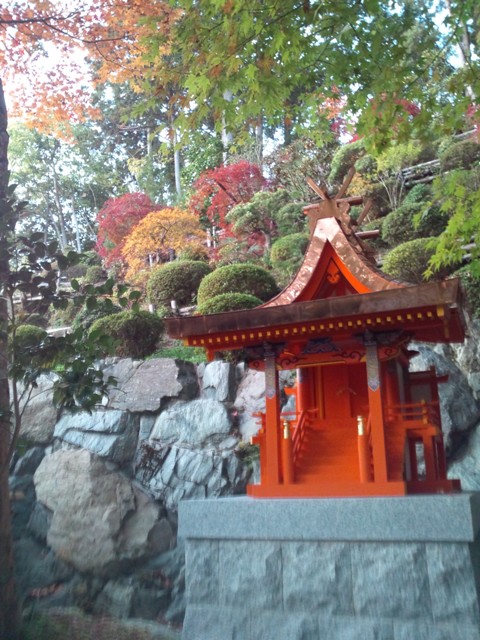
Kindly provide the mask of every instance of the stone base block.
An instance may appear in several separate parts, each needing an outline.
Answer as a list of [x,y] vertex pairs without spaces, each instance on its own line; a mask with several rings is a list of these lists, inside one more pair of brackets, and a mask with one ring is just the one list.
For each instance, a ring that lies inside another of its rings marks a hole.
[[186,541],[186,573],[187,609],[183,634],[183,640],[330,640],[445,640],[480,640],[480,562],[480,494],[461,494],[453,496],[422,496],[395,498],[283,500],[265,500],[238,498],[184,502],[180,504],[179,533]]

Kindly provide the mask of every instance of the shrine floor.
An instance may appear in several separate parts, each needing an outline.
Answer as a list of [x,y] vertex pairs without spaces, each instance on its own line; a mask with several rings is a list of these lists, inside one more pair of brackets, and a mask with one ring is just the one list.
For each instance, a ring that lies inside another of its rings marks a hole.
[[242,497],[181,502],[179,512],[179,535],[186,540],[186,573],[187,607],[183,636],[184,640],[395,640],[480,640],[480,494],[462,493],[451,495],[412,496],[389,498],[263,499]]

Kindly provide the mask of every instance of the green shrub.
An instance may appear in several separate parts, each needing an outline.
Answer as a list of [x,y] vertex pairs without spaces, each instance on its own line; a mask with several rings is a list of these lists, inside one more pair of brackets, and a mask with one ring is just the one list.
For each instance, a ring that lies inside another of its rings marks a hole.
[[108,350],[104,355],[115,355],[121,357],[144,358],[154,353],[163,334],[164,326],[163,320],[156,315],[146,311],[133,311],[129,310],[100,318],[94,322],[90,328],[89,332],[99,331],[112,338],[115,342],[113,349]]
[[302,263],[309,241],[309,235],[301,233],[295,233],[283,237],[277,240],[272,246],[270,254],[270,259],[272,266],[277,274],[277,280],[283,284],[287,284],[288,282],[296,272]]
[[377,168],[377,163],[374,157],[368,154],[362,156],[356,161],[354,165],[357,173],[368,176],[376,172]]
[[402,204],[415,204],[428,202],[432,197],[432,189],[430,185],[422,184],[417,184],[408,192],[404,199]]
[[428,238],[418,238],[401,244],[385,255],[382,270],[396,279],[408,282],[415,283],[425,282],[424,274],[428,267],[429,262],[434,253],[435,249],[428,245],[432,240]]
[[365,152],[364,141],[361,139],[354,142],[340,146],[334,154],[332,159],[331,168],[328,180],[330,184],[338,184],[342,182],[350,169]]
[[438,205],[433,205],[429,207],[424,204],[404,202],[400,207],[390,213],[383,219],[382,228],[382,239],[389,245],[393,247],[404,242],[418,238],[437,236],[444,230],[448,222],[448,215],[442,211]]
[[114,303],[108,298],[101,298],[97,300],[97,304],[92,308],[87,308],[86,306],[82,306],[74,318],[72,324],[72,328],[75,330],[81,327],[85,330],[88,330],[97,319],[117,313],[121,312],[122,308]]
[[441,153],[440,158],[441,167],[442,171],[447,171],[460,168],[468,169],[469,168],[480,160],[480,144],[471,140],[466,140],[454,143],[449,146]]
[[471,267],[468,265],[455,272],[455,275],[460,277],[468,308],[473,317],[478,318],[480,317],[480,278],[471,272]]
[[29,349],[38,345],[47,335],[45,330],[35,325],[27,324],[17,326],[15,334],[14,345],[15,349],[21,352]]
[[83,279],[83,284],[95,284],[102,281],[106,280],[106,275],[104,269],[99,265],[92,265],[87,267],[87,269]]
[[237,310],[254,308],[262,304],[262,300],[250,294],[244,293],[225,293],[213,297],[197,307],[197,313],[202,315],[218,313]]
[[202,281],[198,290],[198,303],[202,304],[208,300],[218,295],[225,293],[248,293],[260,298],[263,302],[268,300],[274,296],[278,291],[276,283],[272,275],[267,271],[258,265],[248,264],[234,264],[221,267],[205,277]]
[[196,244],[186,245],[178,254],[177,259],[182,260],[208,262],[210,258],[209,253],[207,248],[202,245]]
[[85,264],[80,262],[67,268],[64,274],[68,279],[68,280],[82,278],[84,277],[89,267]]
[[276,222],[279,235],[284,235],[299,232],[303,232],[306,228],[308,220],[303,211],[303,210],[307,203],[301,202],[296,203],[288,203],[281,207],[275,217]]
[[159,266],[153,269],[149,277],[147,284],[147,294],[150,302],[156,306],[170,306],[170,301],[175,300],[179,306],[190,305],[194,303],[196,294],[201,281],[205,276],[211,272],[211,267],[204,262],[188,260],[180,260]]

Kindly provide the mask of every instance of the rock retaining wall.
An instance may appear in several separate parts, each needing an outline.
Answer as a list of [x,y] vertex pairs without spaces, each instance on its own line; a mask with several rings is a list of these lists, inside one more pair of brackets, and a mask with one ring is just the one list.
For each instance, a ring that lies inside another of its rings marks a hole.
[[[180,622],[184,612],[184,556],[182,544],[177,545],[177,506],[182,499],[220,497],[244,492],[247,482],[258,477],[258,467],[251,468],[243,462],[244,445],[259,427],[251,414],[264,408],[264,374],[222,362],[199,365],[171,359],[141,361],[110,359],[105,362],[105,373],[117,377],[118,383],[94,414],[60,415],[52,408],[51,379],[42,379],[33,399],[25,410],[21,446],[11,466],[11,486],[18,583],[23,601],[34,606],[80,606],[88,610],[134,617],[159,618]],[[415,367],[436,366],[441,374],[448,370],[451,381],[440,390],[450,449],[456,455],[452,468],[452,477],[460,477],[466,489],[480,489],[480,437],[474,427],[479,421],[478,388],[470,386],[480,368],[475,350],[420,347]],[[292,383],[292,374],[281,375],[287,385]]]

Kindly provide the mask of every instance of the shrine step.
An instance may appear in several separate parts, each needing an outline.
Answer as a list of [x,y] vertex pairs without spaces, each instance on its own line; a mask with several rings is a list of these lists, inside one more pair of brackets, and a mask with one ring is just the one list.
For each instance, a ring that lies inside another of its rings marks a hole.
[[358,465],[357,437],[355,431],[350,428],[338,428],[330,429],[309,429],[306,433],[302,448],[297,459],[295,473],[297,482],[309,484],[316,482],[330,481],[336,478],[357,481],[359,476]]

